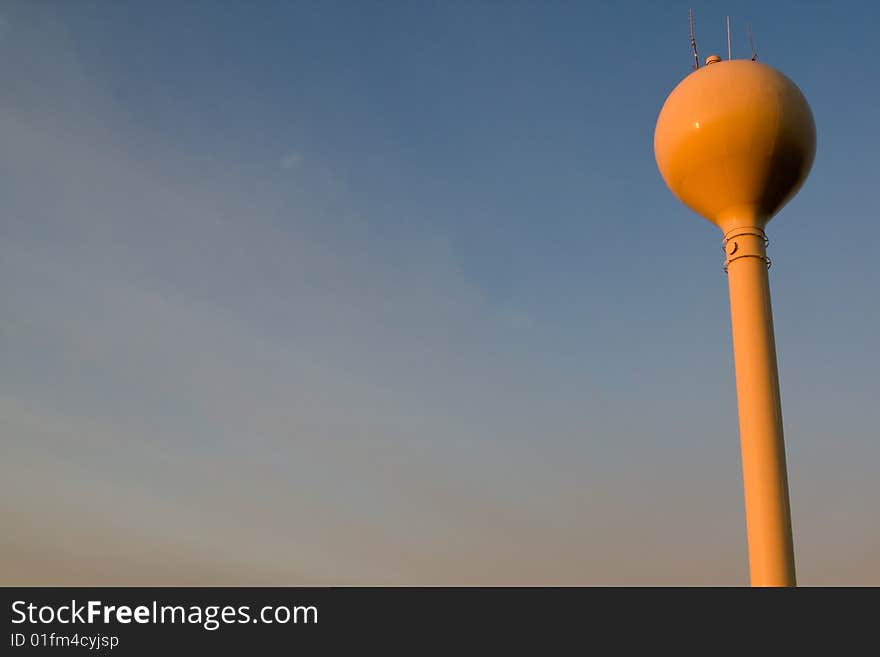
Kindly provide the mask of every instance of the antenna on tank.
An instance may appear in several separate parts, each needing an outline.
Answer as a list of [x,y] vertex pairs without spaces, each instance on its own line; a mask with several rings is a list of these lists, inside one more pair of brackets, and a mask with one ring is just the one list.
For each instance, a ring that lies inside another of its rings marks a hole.
[[730,18],[728,15],[726,18],[727,38],[728,60],[732,59],[730,27]]
[[693,14],[692,9],[689,8],[688,13],[689,19],[690,41],[694,57],[694,61],[693,70],[697,70],[699,67],[699,59],[697,47],[694,32],[694,25]]
[[748,37],[752,55],[751,57],[751,61],[758,61],[758,56],[757,51],[754,42],[751,26],[748,24]]

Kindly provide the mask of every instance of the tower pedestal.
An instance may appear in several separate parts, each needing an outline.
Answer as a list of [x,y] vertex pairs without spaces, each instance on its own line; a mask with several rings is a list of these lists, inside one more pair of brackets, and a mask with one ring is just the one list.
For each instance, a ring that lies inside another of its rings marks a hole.
[[735,228],[725,236],[724,249],[727,257],[725,265],[729,280],[730,304],[738,405],[751,584],[755,586],[795,586],[796,580],[780,397],[768,275],[769,260],[766,255],[766,236],[759,227]]

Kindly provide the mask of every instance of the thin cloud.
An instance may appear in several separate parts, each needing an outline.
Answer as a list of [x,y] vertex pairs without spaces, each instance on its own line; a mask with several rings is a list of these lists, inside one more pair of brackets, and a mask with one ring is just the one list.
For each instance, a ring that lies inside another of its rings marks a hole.
[[289,170],[298,168],[302,164],[303,158],[302,154],[298,152],[290,152],[281,157],[279,163],[280,167],[285,170]]

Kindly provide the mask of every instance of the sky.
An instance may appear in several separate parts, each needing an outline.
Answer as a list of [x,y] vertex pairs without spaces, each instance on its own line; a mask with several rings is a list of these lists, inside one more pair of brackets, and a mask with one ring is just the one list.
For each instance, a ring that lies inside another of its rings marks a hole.
[[748,569],[727,289],[718,229],[680,205],[662,183],[652,153],[654,122],[667,95],[691,69],[686,10],[693,5],[700,55],[726,54],[725,15],[732,18],[734,58],[750,56],[745,25],[751,24],[761,61],[785,71],[809,99],[817,124],[818,152],[807,184],[767,228],[798,580],[805,585],[880,585],[877,245],[880,78],[874,50],[880,5],[870,2],[163,2],[7,2],[0,4],[0,490],[0,583],[33,585],[745,585]]

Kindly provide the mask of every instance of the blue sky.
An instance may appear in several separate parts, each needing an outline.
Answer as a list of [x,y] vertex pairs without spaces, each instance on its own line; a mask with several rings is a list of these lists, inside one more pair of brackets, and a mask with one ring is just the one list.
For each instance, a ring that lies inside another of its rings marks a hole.
[[[0,545],[4,581],[81,583],[742,584],[748,579],[727,294],[718,230],[681,206],[663,186],[652,155],[654,122],[665,97],[691,69],[686,3],[479,3],[11,2],[0,8],[0,302],[0,403],[4,420],[0,492],[15,503]],[[811,102],[818,130],[818,157],[805,187],[769,226],[771,271],[799,579],[806,584],[880,583],[877,369],[876,181],[878,81],[873,49],[880,11],[873,3],[693,2],[701,57],[726,51],[724,16],[732,16],[735,58],[749,56],[745,25],[751,23],[761,59],[791,76]]]

